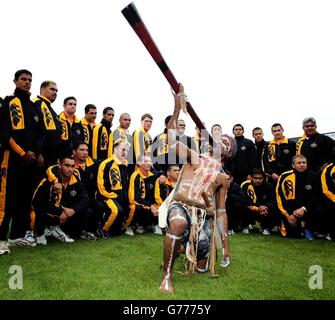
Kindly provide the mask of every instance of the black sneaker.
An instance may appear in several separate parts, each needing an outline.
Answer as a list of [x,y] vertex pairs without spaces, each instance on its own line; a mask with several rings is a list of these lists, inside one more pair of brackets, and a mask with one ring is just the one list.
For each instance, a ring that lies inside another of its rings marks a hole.
[[109,231],[106,231],[102,229],[98,229],[96,233],[97,233],[98,237],[99,237],[104,240],[106,240],[110,238],[110,236],[108,232]]

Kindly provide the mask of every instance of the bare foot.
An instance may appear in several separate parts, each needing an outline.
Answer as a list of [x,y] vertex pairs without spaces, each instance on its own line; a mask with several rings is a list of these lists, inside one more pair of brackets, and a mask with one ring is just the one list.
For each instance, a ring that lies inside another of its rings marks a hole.
[[163,274],[163,278],[161,284],[159,288],[160,291],[163,292],[171,294],[175,293],[174,292],[174,288],[172,284],[172,281],[171,276],[167,278],[165,275],[166,274]]

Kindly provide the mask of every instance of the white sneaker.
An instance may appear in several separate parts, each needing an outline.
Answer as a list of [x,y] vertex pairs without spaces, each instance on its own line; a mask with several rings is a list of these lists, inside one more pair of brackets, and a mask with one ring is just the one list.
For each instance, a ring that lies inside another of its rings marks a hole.
[[220,265],[221,267],[226,268],[230,265],[230,258],[228,257],[224,258],[223,258]]
[[18,238],[16,239],[8,239],[7,245],[10,246],[28,247],[32,246],[36,246],[36,242],[34,243],[32,243],[24,238]]
[[63,242],[71,243],[74,242],[74,239],[71,238],[67,235],[57,226],[56,228],[52,230],[51,235],[58,240],[62,241]]
[[10,250],[6,241],[0,241],[0,255],[9,254],[10,252]]
[[262,235],[263,235],[267,236],[271,234],[270,233],[269,230],[265,228],[264,230],[263,228]]
[[132,228],[129,226],[125,229],[124,234],[130,236],[134,236],[135,235]]
[[138,226],[135,231],[136,233],[141,234],[145,233],[145,231],[143,227],[144,226]]
[[249,233],[249,228],[247,227],[243,229],[242,232],[244,234],[249,234],[250,232]]
[[43,236],[38,237],[37,235],[36,240],[37,245],[47,245],[47,240],[45,236],[45,234],[41,235]]
[[228,235],[234,235],[235,234],[234,230],[228,230]]
[[273,226],[272,232],[277,233],[279,232],[279,228],[280,227],[276,226],[274,228]]
[[325,238],[326,240],[331,241],[332,241],[332,239],[329,233],[328,233]]
[[253,230],[254,229],[253,225],[249,224],[248,228],[249,230]]
[[51,232],[52,232],[47,226],[44,231],[44,235],[47,237],[50,237],[51,236]]
[[26,232],[24,239],[30,243],[30,246],[36,246],[36,240],[34,236],[33,231],[29,230],[27,231]]
[[158,225],[155,225],[153,228],[153,233],[157,235],[163,235],[163,233],[161,229]]

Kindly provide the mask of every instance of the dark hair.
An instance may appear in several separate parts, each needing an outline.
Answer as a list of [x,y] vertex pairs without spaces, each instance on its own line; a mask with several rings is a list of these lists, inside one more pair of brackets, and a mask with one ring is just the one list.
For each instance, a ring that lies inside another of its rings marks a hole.
[[91,104],[87,104],[85,107],[84,112],[85,110],[85,114],[86,114],[92,109],[97,109],[95,105]]
[[239,124],[235,124],[233,127],[233,131],[235,128],[236,127],[241,127],[244,132],[244,127],[242,125],[238,123]]
[[47,88],[52,84],[53,84],[57,85],[56,84],[55,82],[50,80],[45,80],[47,81],[44,81],[41,83],[40,90]]
[[86,143],[82,141],[78,141],[73,144],[73,148],[71,149],[76,150],[78,149],[80,145],[84,145],[88,146],[87,143]]
[[14,79],[16,80],[20,80],[19,79],[22,74],[27,74],[31,76],[32,78],[32,74],[29,70],[25,69],[23,69],[16,71],[16,72],[14,76]]
[[107,111],[111,111],[110,110],[114,112],[114,109],[111,107],[107,107],[103,109],[103,115],[105,115],[109,112]]
[[148,118],[152,120],[153,120],[153,118],[151,114],[145,113],[147,114],[142,115],[141,120],[142,121],[146,118]]
[[166,117],[165,120],[165,125],[168,125],[169,122],[172,117],[172,115],[170,115]]
[[281,124],[280,123],[276,123],[271,126],[271,131],[274,127],[278,127],[278,126],[283,130],[284,130]]
[[264,173],[262,169],[260,168],[253,168],[251,172],[251,174],[252,176],[257,175],[262,175],[264,178]]
[[179,165],[177,164],[169,164],[167,168],[167,173],[169,171],[174,167],[178,167],[179,169]]
[[69,100],[73,100],[77,101],[78,100],[74,97],[72,96],[68,96],[70,97],[65,98],[63,104],[66,105]]
[[262,128],[258,127],[256,127],[252,130],[252,133],[253,135],[256,130],[261,130],[263,132]]
[[71,153],[69,150],[66,151],[60,154],[59,158],[57,159],[59,159],[59,163],[62,163],[65,159],[69,159],[74,160],[73,157],[72,151]]

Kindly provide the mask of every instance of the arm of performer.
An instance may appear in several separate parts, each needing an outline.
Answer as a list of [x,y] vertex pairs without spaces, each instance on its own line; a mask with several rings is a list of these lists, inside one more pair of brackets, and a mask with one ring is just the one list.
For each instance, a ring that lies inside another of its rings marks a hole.
[[230,256],[230,252],[228,234],[228,220],[226,211],[225,207],[226,193],[228,186],[224,180],[222,185],[219,189],[217,193],[216,206],[217,219],[217,223],[223,246],[224,251],[223,256],[224,261],[229,260]]
[[182,84],[180,84],[178,93],[174,95],[175,106],[173,114],[167,126],[168,130],[168,143],[171,148],[175,148],[177,154],[180,159],[185,160],[189,159],[193,163],[199,163],[199,157],[197,153],[191,149],[181,142],[177,141],[176,124],[179,117],[180,112],[183,101],[186,97],[184,92],[184,88]]

